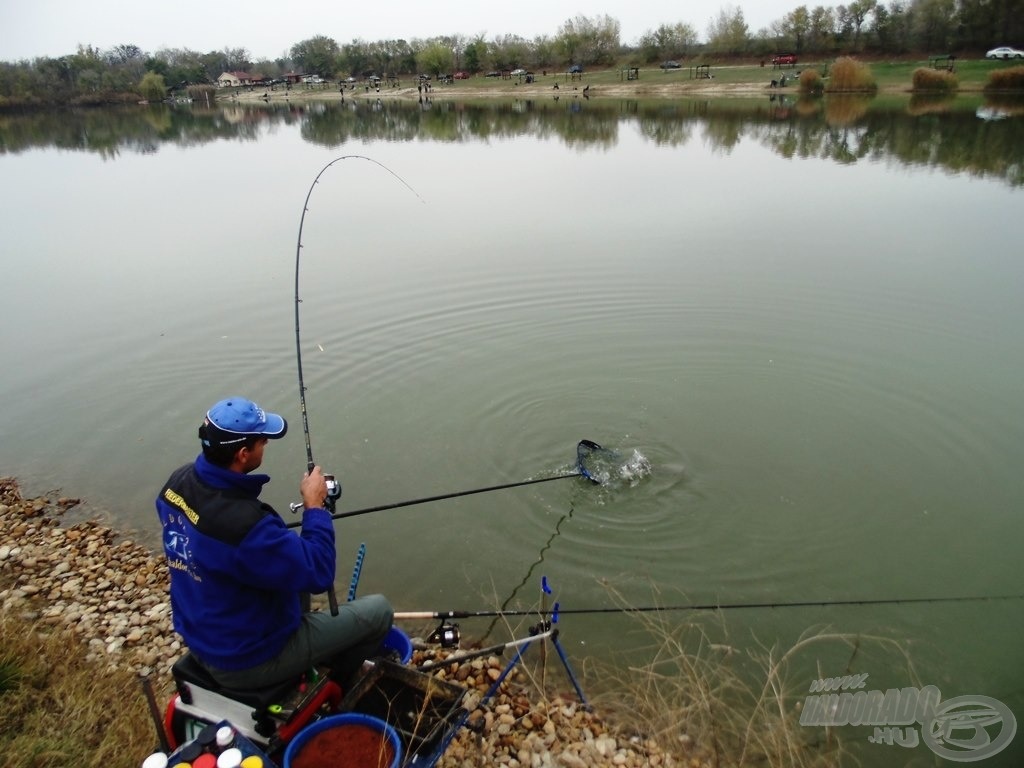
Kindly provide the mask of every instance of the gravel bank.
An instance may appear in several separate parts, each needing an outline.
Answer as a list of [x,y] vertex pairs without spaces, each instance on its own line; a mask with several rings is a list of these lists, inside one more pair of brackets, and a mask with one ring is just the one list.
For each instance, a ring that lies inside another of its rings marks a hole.
[[[70,630],[88,646],[89,658],[99,665],[128,668],[151,678],[163,701],[173,688],[168,668],[183,651],[181,640],[173,633],[166,589],[167,573],[164,558],[93,519],[71,523],[66,514],[80,503],[78,499],[53,496],[24,499],[14,478],[0,478],[0,619],[25,621]],[[567,696],[541,694],[525,675],[511,674],[488,706],[472,713],[473,729],[463,729],[440,763],[444,767],[485,765],[582,768],[608,766],[709,766],[682,731],[671,755],[653,742],[623,732]],[[506,659],[491,657],[446,667],[436,674],[470,688],[469,701],[477,702],[506,664]],[[424,651],[417,651],[413,664],[424,658]]]

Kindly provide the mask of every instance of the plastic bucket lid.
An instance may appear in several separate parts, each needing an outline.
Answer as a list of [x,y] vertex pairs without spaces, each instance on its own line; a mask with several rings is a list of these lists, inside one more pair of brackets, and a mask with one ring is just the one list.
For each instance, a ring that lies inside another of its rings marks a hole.
[[[391,746],[394,758],[386,768],[398,768],[402,758],[402,745],[397,731],[386,722],[378,718],[359,713],[345,713],[326,717],[313,723],[299,732],[287,745],[283,760],[283,768],[294,768],[296,759],[313,738],[324,732],[360,726],[378,731]],[[352,765],[364,765],[366,761],[352,762]],[[350,759],[360,760],[357,755],[351,754]]]
[[398,653],[402,664],[406,664],[411,660],[413,649],[411,639],[399,628],[392,626],[389,630],[382,643],[382,650],[387,651],[394,651]]

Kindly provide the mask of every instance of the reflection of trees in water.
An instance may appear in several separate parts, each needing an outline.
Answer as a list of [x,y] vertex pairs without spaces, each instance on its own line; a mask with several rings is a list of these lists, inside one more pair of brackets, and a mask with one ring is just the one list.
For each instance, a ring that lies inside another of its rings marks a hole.
[[[754,139],[785,157],[818,158],[853,164],[867,157],[1000,178],[1015,186],[1024,185],[1024,112],[1019,101],[994,105],[998,108],[978,111],[964,97],[932,99],[918,97],[892,105],[859,97],[829,97],[822,99],[629,100],[586,100],[576,97],[526,99],[509,102],[412,102],[381,100],[352,100],[341,103],[283,104],[223,104],[212,108],[164,106],[5,114],[0,122],[0,152],[9,153],[45,145],[115,156],[121,152],[150,153],[164,142],[187,146],[219,140],[257,140],[275,123],[298,124],[304,140],[332,148],[356,140],[467,142],[526,136],[562,142],[571,147],[615,148],[621,126],[634,126],[643,138],[659,146],[681,147],[698,135],[712,151],[728,153],[743,139]],[[1005,119],[981,119],[995,114]]]
[[833,126],[848,126],[857,123],[868,113],[871,105],[871,96],[851,95],[830,96],[824,102],[824,112],[826,122]]
[[707,121],[704,126],[704,137],[711,149],[720,151],[724,154],[729,154],[745,135],[745,119],[733,113],[727,113],[716,119]]
[[847,164],[869,159],[940,168],[953,172],[1002,179],[1014,186],[1024,185],[1024,119],[980,120],[973,110],[955,109],[947,102],[947,109],[940,109],[936,101],[925,104],[918,102],[892,109],[869,108],[855,118],[850,117],[856,108],[844,103],[838,110],[845,119],[836,122],[799,116],[787,125],[779,124],[765,126],[760,136],[763,143],[786,156],[817,157]]
[[440,142],[458,142],[530,135],[540,138],[557,138],[569,145],[613,147],[618,140],[618,123],[588,109],[580,109],[578,100],[568,99],[557,102],[525,100],[483,105],[434,101],[427,110],[419,104],[411,106],[405,102],[358,102],[308,117],[302,127],[302,135],[308,141],[333,147],[355,139],[385,139],[392,141],[423,139]]
[[955,106],[956,98],[955,94],[940,94],[916,93],[911,95],[907,111],[911,115],[916,117],[928,114],[946,114]]
[[640,134],[660,146],[683,146],[692,138],[695,121],[680,119],[688,113],[681,104],[674,102],[667,102],[654,109],[641,109],[638,101],[627,100],[620,103],[620,114],[634,119],[638,126]]
[[4,115],[0,123],[0,153],[12,153],[43,147],[95,152],[105,157],[115,157],[122,152],[143,153],[155,152],[161,144],[170,143],[185,146],[200,145],[216,139],[256,139],[259,134],[258,122],[241,118],[230,120],[222,110],[178,109],[162,105],[148,107],[98,108],[52,111],[37,111]]
[[683,146],[689,142],[693,134],[693,123],[677,121],[654,120],[641,118],[638,122],[640,134],[661,146]]
[[861,133],[854,128],[847,126],[830,126],[824,135],[823,151],[821,156],[830,158],[842,164],[851,164],[862,158],[861,149]]

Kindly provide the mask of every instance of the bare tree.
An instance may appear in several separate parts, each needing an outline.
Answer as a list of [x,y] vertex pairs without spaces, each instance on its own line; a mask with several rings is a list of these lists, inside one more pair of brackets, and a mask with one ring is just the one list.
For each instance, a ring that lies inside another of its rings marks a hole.
[[783,21],[783,29],[787,37],[791,41],[794,52],[799,54],[804,52],[805,46],[811,27],[811,19],[810,14],[806,6],[799,6],[787,15]]
[[860,41],[863,25],[866,18],[874,9],[876,4],[875,0],[854,0],[847,8],[851,25],[853,30],[853,49],[858,50],[860,46]]
[[745,52],[749,43],[749,32],[741,9],[734,6],[726,6],[720,10],[717,16],[709,23],[708,32],[708,45],[714,52],[728,54],[739,54]]

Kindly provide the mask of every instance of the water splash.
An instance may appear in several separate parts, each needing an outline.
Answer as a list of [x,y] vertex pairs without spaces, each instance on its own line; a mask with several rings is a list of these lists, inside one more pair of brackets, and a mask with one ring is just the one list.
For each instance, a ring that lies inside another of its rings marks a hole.
[[615,489],[624,486],[633,487],[637,485],[645,478],[652,474],[652,466],[650,460],[641,452],[635,448],[630,455],[624,455],[621,451],[606,449],[595,454],[588,463],[587,470],[591,477],[603,487]]
[[652,474],[652,466],[650,460],[635,448],[632,454],[619,468],[619,478],[631,487],[637,485],[645,478]]

